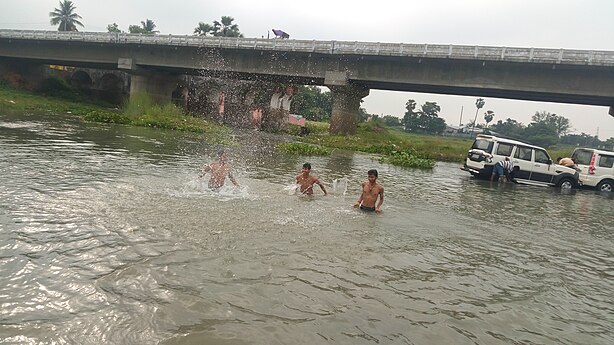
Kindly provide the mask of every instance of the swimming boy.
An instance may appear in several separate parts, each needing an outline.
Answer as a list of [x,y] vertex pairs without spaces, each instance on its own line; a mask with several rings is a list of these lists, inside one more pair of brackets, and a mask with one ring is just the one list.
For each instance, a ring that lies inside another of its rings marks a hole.
[[208,183],[208,187],[213,190],[219,190],[224,184],[227,176],[235,186],[239,186],[238,182],[235,179],[232,172],[232,165],[228,163],[228,159],[226,154],[224,150],[219,150],[217,154],[218,155],[218,159],[210,164],[203,167],[201,172],[200,177],[203,177],[207,172],[211,172],[211,177]]
[[[361,184],[362,188],[362,192],[357,202],[354,206],[354,208],[359,208],[364,211],[380,213],[381,209],[384,199],[384,190],[383,186],[377,183],[378,173],[376,169],[372,169],[368,171],[368,180]],[[379,202],[377,202],[378,196],[379,198]]]
[[311,170],[311,166],[310,163],[304,163],[303,165],[301,174],[296,177],[296,183],[300,186],[300,190],[302,194],[309,195],[313,195],[313,185],[316,184],[320,186],[320,187],[326,196],[327,192],[323,184],[318,180],[316,176],[310,174]]

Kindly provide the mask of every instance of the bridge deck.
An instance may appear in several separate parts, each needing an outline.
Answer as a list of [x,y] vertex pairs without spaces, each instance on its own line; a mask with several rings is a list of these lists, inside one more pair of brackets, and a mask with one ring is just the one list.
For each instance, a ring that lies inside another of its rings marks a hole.
[[286,52],[303,52],[336,55],[352,55],[391,56],[425,58],[445,58],[454,59],[559,64],[606,66],[614,66],[614,51],[555,49],[508,47],[395,43],[303,40],[211,37],[180,35],[150,35],[119,33],[74,32],[19,30],[8,30],[0,29],[0,39],[64,41],[123,44],[157,45],[236,49],[264,50]]

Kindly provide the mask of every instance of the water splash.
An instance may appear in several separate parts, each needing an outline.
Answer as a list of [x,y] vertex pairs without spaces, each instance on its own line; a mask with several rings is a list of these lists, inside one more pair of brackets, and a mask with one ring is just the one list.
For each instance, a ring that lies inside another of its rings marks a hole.
[[338,195],[346,195],[348,183],[350,181],[345,177],[344,177],[337,179],[333,180],[333,182],[332,193]]
[[292,184],[284,187],[283,190],[284,191],[288,193],[288,195],[292,195],[296,194],[296,193],[299,189],[300,185],[298,184]]

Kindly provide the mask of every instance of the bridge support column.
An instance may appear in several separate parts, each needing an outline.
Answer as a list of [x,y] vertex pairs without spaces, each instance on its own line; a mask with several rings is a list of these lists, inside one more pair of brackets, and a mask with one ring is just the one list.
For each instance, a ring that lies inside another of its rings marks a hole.
[[331,121],[329,129],[331,134],[340,135],[352,135],[356,133],[358,120],[358,113],[361,99],[365,97],[369,94],[369,89],[363,86],[351,84],[346,86],[328,86],[332,93],[332,108]]
[[131,77],[130,96],[138,94],[146,94],[150,96],[155,103],[161,104],[170,103],[172,98],[172,94],[176,87],[181,84],[181,79],[176,76],[161,74],[155,74],[133,74]]

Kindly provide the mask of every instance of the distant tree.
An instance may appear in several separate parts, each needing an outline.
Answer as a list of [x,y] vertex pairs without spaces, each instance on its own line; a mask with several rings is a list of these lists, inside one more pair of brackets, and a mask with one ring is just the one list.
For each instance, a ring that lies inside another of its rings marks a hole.
[[488,125],[493,119],[495,115],[495,113],[491,110],[485,111],[484,118],[486,122],[486,127],[487,129]]
[[211,34],[215,28],[211,25],[203,22],[199,22],[197,27],[194,30],[194,34],[196,35],[203,36],[207,36],[207,34]]
[[156,26],[156,24],[150,19],[146,19],[146,21],[141,21],[141,26],[137,25],[130,25],[128,29],[129,32],[132,33],[149,34],[149,35],[158,33],[159,31],[155,30]]
[[313,86],[298,86],[298,92],[294,97],[291,105],[293,113],[304,116],[306,119],[316,121],[328,120],[332,111],[332,95],[330,91],[323,92],[319,87]]
[[406,103],[406,111],[402,120],[401,121],[405,131],[416,131],[419,127],[418,122],[419,124],[419,114],[415,110],[417,105],[414,99],[409,99]]
[[516,138],[520,139],[523,135],[524,131],[526,127],[521,123],[511,118],[507,118],[504,122],[500,120],[495,124],[490,127],[490,130],[512,138]]
[[415,112],[416,105],[415,101],[410,99],[406,104],[406,108],[407,110],[403,119],[402,123],[406,131],[414,132],[429,133],[434,134],[443,132],[446,126],[445,120],[439,117],[438,114],[440,110],[440,106],[435,102],[426,102],[421,106],[421,110]]
[[214,21],[213,24],[213,32],[212,30],[214,36],[229,37],[243,37],[239,30],[238,24],[233,24],[234,18],[229,16],[222,16],[220,21]]
[[611,137],[604,142],[607,150],[611,150],[614,151],[614,137]]
[[475,117],[473,123],[473,129],[475,129],[475,125],[477,122],[477,118],[479,110],[485,105],[485,103],[484,99],[480,98],[479,97],[476,101],[475,106],[476,104],[476,112]]
[[395,116],[390,115],[386,115],[382,117],[382,122],[383,120],[384,125],[391,127],[397,127],[401,126],[401,119]]
[[446,126],[445,120],[439,117],[438,114],[441,109],[439,105],[435,102],[425,102],[421,108],[420,117],[422,124],[424,132],[432,134],[436,134],[440,133],[444,131]]
[[77,10],[72,1],[68,0],[59,2],[59,8],[55,8],[54,11],[50,12],[49,15],[51,17],[50,21],[51,25],[58,25],[58,31],[78,31],[76,26],[78,25],[82,27],[85,26],[78,20],[83,18],[73,11]]
[[120,33],[122,32],[119,28],[117,23],[112,23],[107,26],[107,29],[109,33]]
[[542,112],[537,112],[533,115],[532,120],[535,123],[542,123],[547,126],[553,128],[557,134],[557,138],[568,133],[571,127],[569,119],[546,111],[540,111]]
[[581,134],[569,134],[565,135],[560,138],[560,142],[564,144],[576,146],[589,147],[598,148],[605,144],[599,140],[597,136],[592,136],[588,134],[582,132]]
[[528,125],[523,134],[523,139],[529,142],[539,146],[548,147],[557,143],[559,139],[555,129],[543,122],[533,122]]
[[360,106],[358,113],[358,121],[359,123],[367,121],[371,115],[367,112],[365,108],[361,107]]

